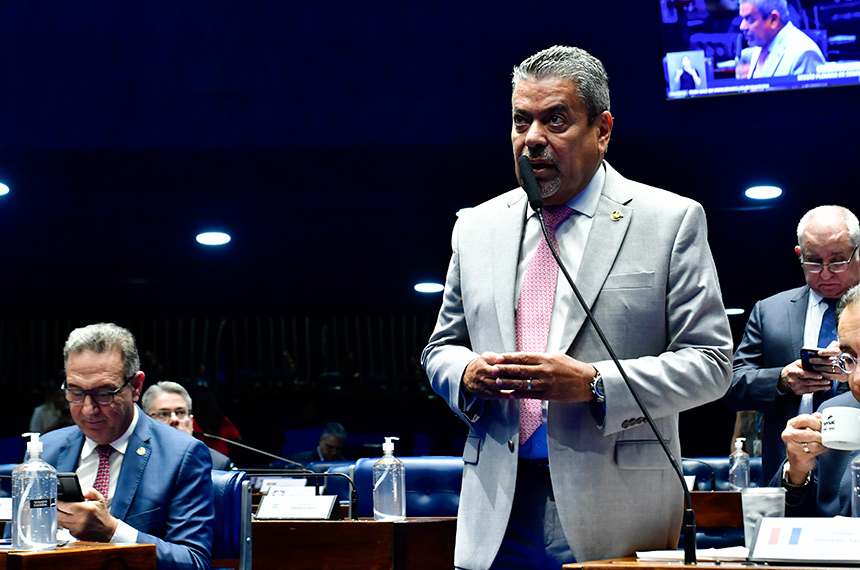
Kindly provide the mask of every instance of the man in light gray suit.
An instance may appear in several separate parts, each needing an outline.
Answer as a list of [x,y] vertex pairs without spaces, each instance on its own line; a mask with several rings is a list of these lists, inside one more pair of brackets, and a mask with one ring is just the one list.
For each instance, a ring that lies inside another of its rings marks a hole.
[[[544,350],[523,351],[516,328],[538,326],[524,320],[524,278],[545,242],[522,189],[515,189],[480,205],[460,217],[452,235],[453,252],[438,322],[421,359],[434,389],[469,426],[457,531],[455,567],[473,570],[492,568],[559,568],[562,563],[632,555],[636,550],[675,548],[681,527],[682,487],[618,371],[567,284],[554,265],[547,285],[554,289]],[[512,139],[514,158],[529,157],[548,212],[563,204],[575,210],[554,232],[562,259],[673,452],[679,456],[678,413],[721,397],[730,382],[731,336],[709,247],[704,213],[699,203],[625,179],[603,160],[613,127],[606,73],[600,61],[580,49],[556,46],[530,57],[514,70]],[[520,431],[521,408],[531,410],[537,400],[537,428]]]
[[743,57],[750,62],[745,78],[773,77],[815,73],[818,66],[825,63],[825,59],[818,45],[805,33],[796,27],[789,19],[789,11],[786,0],[742,0],[739,5],[739,12],[741,19],[740,29],[751,48],[746,49]]

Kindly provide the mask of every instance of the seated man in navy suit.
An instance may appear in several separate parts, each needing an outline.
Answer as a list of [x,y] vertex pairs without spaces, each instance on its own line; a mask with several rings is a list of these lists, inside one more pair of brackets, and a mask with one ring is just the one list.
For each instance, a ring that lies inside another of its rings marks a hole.
[[191,436],[147,416],[137,405],[144,379],[134,338],[127,329],[102,323],[73,330],[64,346],[66,378],[64,391],[75,425],[45,434],[43,459],[62,472],[76,471],[84,489],[85,502],[58,502],[58,523],[78,539],[88,541],[156,544],[158,569],[210,569],[214,511],[211,477],[212,462],[206,446]]
[[[853,489],[850,464],[860,451],[846,451],[830,450],[821,443],[821,413],[798,415],[789,421],[782,435],[788,457],[782,469],[775,477],[772,485],[781,485],[786,488],[786,516],[851,516],[851,493]],[[857,366],[857,359],[860,352],[860,286],[854,286],[842,298],[837,309],[837,324],[840,353],[833,363],[849,375],[850,392],[845,392],[826,401],[819,408],[819,412],[833,406],[860,408],[860,371]]]

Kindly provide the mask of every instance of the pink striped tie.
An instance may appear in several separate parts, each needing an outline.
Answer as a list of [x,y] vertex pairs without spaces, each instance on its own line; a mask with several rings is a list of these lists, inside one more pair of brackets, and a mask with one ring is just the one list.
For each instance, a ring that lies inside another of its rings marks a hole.
[[[517,350],[527,352],[545,352],[550,325],[558,272],[558,267],[543,236],[526,270],[517,307],[516,322],[516,334]],[[520,408],[520,429],[519,440],[521,445],[526,442],[542,423],[542,403],[540,399],[521,399]],[[554,230],[574,211],[566,206],[546,206],[543,211],[548,233],[556,250],[558,248]]]
[[111,445],[99,445],[96,447],[99,457],[98,469],[93,488],[97,491],[107,500],[108,496],[110,479],[109,466],[109,460],[111,455],[114,450]]

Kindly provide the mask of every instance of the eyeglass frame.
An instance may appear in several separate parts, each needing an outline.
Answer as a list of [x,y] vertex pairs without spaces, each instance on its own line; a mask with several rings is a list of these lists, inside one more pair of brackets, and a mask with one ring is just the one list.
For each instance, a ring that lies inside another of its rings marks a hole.
[[[85,390],[78,388],[69,388],[64,386],[61,390],[64,392],[64,396],[67,402],[71,404],[84,404],[88,395],[93,403],[93,404],[103,406],[110,405],[114,403],[116,395],[127,386],[129,386],[136,375],[135,373],[125,381],[121,386],[114,390],[99,390],[93,389],[89,390]],[[81,392],[82,398],[78,401],[74,401],[69,399],[70,392]],[[111,399],[107,402],[99,402],[96,397],[108,397]]]
[[[848,266],[854,259],[860,246],[860,242],[855,246],[851,254],[847,260],[825,264],[818,262],[808,262],[802,261],[802,255],[801,258],[801,266],[807,272],[817,274],[822,273],[825,267],[832,273],[842,273],[848,270]],[[845,268],[834,271],[833,266],[837,265]],[[813,270],[816,266],[819,270]]]
[[[147,414],[154,419],[158,421],[168,421],[175,414],[178,420],[182,420],[186,418],[190,418],[192,414],[192,410],[189,408],[180,408],[173,410],[161,409]],[[166,413],[163,420],[156,416],[160,416]],[[183,413],[182,417],[179,416],[178,411]]]
[[[849,353],[841,352],[834,357],[833,364],[839,368],[843,373],[850,374],[857,368],[858,359]],[[851,365],[849,370],[846,364],[846,360]]]

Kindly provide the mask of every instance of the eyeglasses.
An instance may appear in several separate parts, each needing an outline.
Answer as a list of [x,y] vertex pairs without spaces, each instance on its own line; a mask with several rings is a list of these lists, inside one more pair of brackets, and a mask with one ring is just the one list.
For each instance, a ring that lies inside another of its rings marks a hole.
[[834,361],[834,365],[840,368],[843,372],[847,374],[853,372],[857,365],[857,358],[852,355],[847,353],[841,352],[835,357]]
[[133,375],[121,386],[114,390],[86,390],[75,388],[62,388],[65,398],[69,403],[78,404],[84,403],[85,399],[89,395],[94,404],[101,405],[109,405],[114,402],[116,394],[128,386],[133,378]]
[[173,410],[163,409],[152,412],[148,415],[162,422],[169,422],[172,415],[176,416],[178,420],[183,420],[191,414],[191,410],[183,408]]
[[800,262],[805,271],[812,273],[821,273],[825,266],[831,273],[839,273],[847,271],[848,266],[853,259],[858,250],[859,244],[855,246],[855,247],[847,261],[834,262],[829,264],[824,264],[816,262]]

